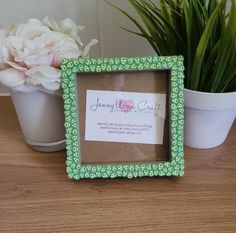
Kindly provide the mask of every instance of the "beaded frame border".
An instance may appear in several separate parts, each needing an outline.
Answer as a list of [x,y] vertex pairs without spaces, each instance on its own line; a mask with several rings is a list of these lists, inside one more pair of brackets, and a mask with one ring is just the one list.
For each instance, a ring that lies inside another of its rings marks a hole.
[[[66,138],[66,147],[67,153],[66,168],[69,178],[77,180],[81,178],[109,178],[124,177],[131,178],[147,176],[184,176],[184,117],[184,73],[183,56],[169,56],[163,57],[159,57],[133,57],[111,58],[87,59],[80,58],[71,60],[69,59],[62,59],[61,70],[62,68],[62,80],[61,84],[63,92],[65,120]],[[76,85],[76,73],[97,72],[132,71],[153,71],[164,70],[170,70],[170,103],[169,107],[170,115],[170,161],[151,163],[133,164],[99,165],[81,164],[80,155],[79,130]]]

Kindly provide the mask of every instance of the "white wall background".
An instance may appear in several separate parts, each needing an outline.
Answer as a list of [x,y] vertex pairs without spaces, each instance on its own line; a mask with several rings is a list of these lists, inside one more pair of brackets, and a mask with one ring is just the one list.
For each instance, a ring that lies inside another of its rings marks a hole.
[[[131,28],[134,28],[129,20],[102,0],[0,0],[0,26],[5,27],[11,24],[16,23],[23,22],[30,18],[36,18],[41,19],[46,16],[49,16],[57,20],[60,20],[68,17],[73,19],[78,24],[86,26],[86,28],[81,34],[81,39],[85,44],[92,38],[98,38],[99,44],[93,47],[91,51],[91,56],[96,57],[102,56],[103,57],[138,56],[154,55],[155,54],[153,50],[145,40],[129,33],[119,28],[119,26],[123,26]],[[126,0],[113,0],[112,2],[122,7],[122,8],[134,13]],[[0,94],[7,94],[8,90],[0,85]]]

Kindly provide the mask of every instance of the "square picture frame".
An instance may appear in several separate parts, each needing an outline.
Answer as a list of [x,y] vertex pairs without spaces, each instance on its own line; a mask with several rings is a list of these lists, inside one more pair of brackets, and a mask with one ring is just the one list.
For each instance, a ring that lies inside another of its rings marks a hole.
[[[155,57],[132,57],[110,58],[86,59],[82,58],[76,59],[62,59],[61,70],[62,68],[62,80],[61,84],[63,91],[66,138],[66,147],[67,153],[66,168],[69,178],[77,180],[84,178],[112,178],[121,177],[132,178],[148,176],[184,176],[184,84],[184,73],[183,56],[157,56]],[[86,74],[96,74],[120,72],[159,72],[165,70],[168,74],[168,103],[169,125],[168,134],[169,138],[168,143],[169,157],[168,161],[149,161],[135,162],[97,163],[83,163],[81,158],[80,131],[79,111],[78,94],[78,76]]]

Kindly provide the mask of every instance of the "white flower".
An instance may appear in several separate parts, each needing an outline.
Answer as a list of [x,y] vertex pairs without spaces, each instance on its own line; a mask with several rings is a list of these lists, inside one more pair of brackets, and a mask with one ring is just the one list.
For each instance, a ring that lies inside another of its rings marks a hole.
[[23,91],[32,91],[44,88],[50,91],[57,90],[60,88],[60,77],[61,73],[60,66],[60,62],[62,58],[74,59],[83,56],[87,56],[89,52],[89,48],[97,42],[97,40],[93,40],[86,46],[84,50],[80,49],[82,43],[77,33],[84,28],[82,26],[78,26],[70,19],[65,19],[58,24],[53,20],[49,20],[49,18],[45,18],[43,23],[36,19],[31,19],[26,23],[20,24],[12,28],[8,32],[4,30],[0,30],[0,71],[0,82],[13,89]]

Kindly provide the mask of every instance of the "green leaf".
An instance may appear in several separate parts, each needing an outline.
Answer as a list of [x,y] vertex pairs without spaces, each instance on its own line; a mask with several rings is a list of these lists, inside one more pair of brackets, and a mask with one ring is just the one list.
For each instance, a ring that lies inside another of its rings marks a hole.
[[162,23],[166,31],[168,30],[170,32],[171,38],[168,38],[168,42],[171,43],[173,43],[174,40],[177,40],[181,47],[182,46],[184,48],[186,47],[185,43],[183,39],[177,30],[173,27],[172,23],[167,20],[158,10],[149,3],[149,1],[145,1],[145,6],[151,10],[154,14]]
[[[235,25],[236,19],[236,5],[234,1],[232,1],[232,5],[227,24],[220,40],[218,55],[216,60],[215,67],[218,67],[214,71],[212,75],[214,79],[211,89],[211,92],[215,92],[220,91],[219,85],[220,86],[221,84],[224,76],[228,80],[230,76],[230,75],[225,76],[225,72],[229,69],[229,65],[231,60],[236,60],[235,57],[236,52],[235,54],[236,45],[235,47],[236,29]],[[231,69],[235,69],[234,67]],[[235,70],[230,71],[233,72],[233,71]],[[223,87],[226,88],[228,87]]]
[[187,68],[188,66],[187,75],[187,79],[186,84],[188,88],[189,86],[191,74],[191,70],[192,62],[191,62],[193,54],[192,41],[193,32],[192,31],[192,12],[190,8],[189,2],[187,0],[183,0],[183,8],[186,25],[187,39]]
[[216,7],[208,21],[205,29],[199,42],[194,59],[193,64],[191,76],[191,80],[190,87],[192,90],[198,90],[199,85],[202,72],[202,68],[205,64],[204,63],[204,58],[207,47],[209,43],[209,40],[211,36],[212,30],[214,26],[216,20],[219,14],[219,13],[225,5],[226,4],[226,0],[222,0],[220,4]]

